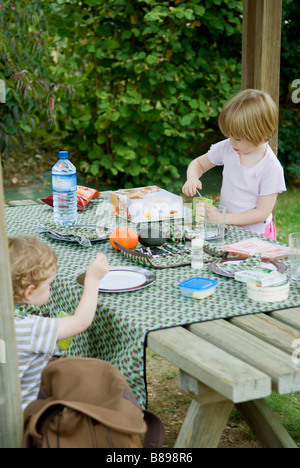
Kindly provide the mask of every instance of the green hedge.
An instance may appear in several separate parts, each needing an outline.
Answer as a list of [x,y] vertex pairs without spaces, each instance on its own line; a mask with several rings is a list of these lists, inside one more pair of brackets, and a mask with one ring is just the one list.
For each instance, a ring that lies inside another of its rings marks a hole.
[[280,80],[281,84],[279,137],[278,141],[279,157],[284,167],[287,180],[291,183],[300,183],[300,101],[300,68],[299,64],[300,38],[299,32],[300,28],[300,12],[299,3],[295,0],[286,0],[283,4],[282,52],[281,55],[281,71]]
[[26,148],[29,152],[32,143],[36,144],[37,137],[49,142],[46,134],[58,130],[56,118],[55,99],[59,96],[64,96],[70,89],[69,85],[60,84],[52,74],[50,68],[52,61],[52,49],[48,31],[48,20],[50,12],[49,1],[27,0],[17,1],[5,0],[0,6],[0,79],[5,82],[5,103],[0,103],[0,155],[4,159],[22,153]]
[[[8,157],[24,148],[29,151],[37,146],[50,150],[54,141],[57,147],[69,149],[79,170],[98,178],[102,183],[128,187],[153,183],[180,188],[182,182],[180,176],[192,158],[208,149],[210,143],[218,140],[217,117],[226,100],[241,89],[242,0],[177,0],[173,1],[139,0],[23,0],[19,2],[6,0],[0,7],[0,78],[6,81],[7,105],[0,104],[0,155]],[[292,182],[299,177],[300,152],[299,147],[299,104],[293,103],[291,83],[300,78],[298,66],[300,11],[295,0],[287,0],[283,5],[283,28],[281,74],[281,106],[279,141],[279,157],[285,168],[287,176]]]
[[187,165],[194,153],[196,154],[204,139],[216,126],[216,119],[222,105],[232,94],[240,89],[241,50],[241,20],[242,2],[227,0],[162,1],[148,0],[141,1],[113,0],[102,2],[95,0],[85,0],[79,7],[78,2],[64,3],[57,11],[52,23],[58,26],[55,32],[59,37],[59,59],[54,71],[59,74],[67,74],[70,84],[75,88],[75,97],[66,108],[66,112],[60,124],[68,136],[65,141],[80,162],[79,169],[98,176],[102,181],[111,182],[123,186],[143,185],[153,183],[167,186],[179,177],[179,169]]

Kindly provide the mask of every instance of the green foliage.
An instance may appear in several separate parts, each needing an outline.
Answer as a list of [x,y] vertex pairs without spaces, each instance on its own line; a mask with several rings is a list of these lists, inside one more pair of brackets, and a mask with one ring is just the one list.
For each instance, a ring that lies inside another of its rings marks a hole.
[[0,155],[8,156],[11,152],[20,151],[33,133],[39,134],[42,122],[49,120],[50,125],[55,126],[56,117],[55,106],[55,99],[66,87],[61,89],[52,79],[48,64],[52,62],[51,49],[47,32],[47,2],[32,0],[23,0],[19,2],[8,0],[0,6],[0,79],[4,81],[6,94],[5,104],[0,104]]
[[179,167],[186,166],[208,132],[215,127],[217,115],[225,101],[240,88],[241,2],[214,0],[175,1],[135,0],[111,0],[101,1],[87,0],[80,3],[71,0],[67,2],[56,2],[56,10],[51,21],[58,38],[58,63],[55,67],[56,74],[65,74],[75,91],[75,97],[67,108],[60,126],[69,134],[65,144],[76,149],[80,169],[107,181],[112,180],[120,186],[140,185],[156,183],[166,187],[172,181],[179,178]]
[[[181,185],[180,176],[193,157],[207,150],[217,128],[217,116],[225,101],[240,90],[241,72],[242,0],[162,0],[24,0],[20,1],[6,0],[0,9],[0,79],[6,83],[6,105],[0,103],[0,154],[7,156],[21,145],[34,143],[49,148],[59,137],[59,146],[70,150],[79,170],[98,177],[102,182],[118,186],[146,185],[156,183],[165,187]],[[300,154],[299,141],[300,104],[292,101],[292,82],[300,78],[298,61],[299,43],[299,11],[296,0],[287,0],[283,5],[283,20],[280,109],[279,156],[289,180],[299,179]]]
[[300,126],[300,104],[296,105],[292,103],[288,103],[285,108],[282,109],[281,114],[278,140],[279,156],[285,170],[286,178],[290,185],[300,182],[300,134],[299,130]]
[[287,180],[291,183],[300,182],[300,135],[299,131],[300,125],[300,70],[299,63],[300,41],[299,32],[300,24],[299,3],[294,0],[287,0],[283,6],[282,52],[281,57],[281,82],[280,105],[280,119],[278,144],[280,160],[284,167]]

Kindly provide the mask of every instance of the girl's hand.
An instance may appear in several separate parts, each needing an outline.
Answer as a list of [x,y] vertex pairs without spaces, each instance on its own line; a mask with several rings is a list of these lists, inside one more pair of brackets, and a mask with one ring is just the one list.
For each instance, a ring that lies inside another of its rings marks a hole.
[[185,183],[182,189],[183,193],[187,196],[194,196],[196,193],[198,188],[200,191],[202,188],[202,184],[200,180],[196,178],[192,179],[190,177]]
[[223,223],[224,219],[224,213],[220,213],[216,207],[212,205],[206,205],[206,219],[208,223],[213,223],[218,224]]
[[109,267],[106,256],[102,253],[97,253],[95,260],[91,262],[87,269],[84,283],[84,287],[81,299],[75,311],[74,315],[61,318],[60,326],[58,336],[58,341],[67,339],[85,331],[91,324],[94,318],[97,306],[98,296],[98,289],[99,281],[109,272]]
[[87,269],[86,275],[86,279],[92,279],[92,278],[98,281],[99,281],[107,274],[109,270],[109,266],[106,255],[102,253],[97,253],[96,258],[95,260],[91,262]]
[[220,213],[216,207],[212,205],[209,205],[203,202],[197,202],[197,216],[199,220],[205,221],[208,223],[213,223],[218,224],[223,222],[224,220],[224,213]]
[[206,203],[199,201],[197,201],[196,206],[196,214],[198,219],[204,222],[205,218],[205,208],[207,205]]

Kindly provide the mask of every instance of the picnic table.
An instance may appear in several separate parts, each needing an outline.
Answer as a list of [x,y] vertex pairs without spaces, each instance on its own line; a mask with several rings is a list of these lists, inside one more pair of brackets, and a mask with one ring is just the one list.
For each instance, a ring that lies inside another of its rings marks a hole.
[[291,345],[300,336],[300,307],[290,309],[284,309],[265,314],[258,314],[194,324],[184,327],[178,327],[152,332],[148,335],[148,347],[180,368],[180,388],[190,395],[192,402],[178,438],[175,447],[217,447],[234,404],[264,447],[283,448],[297,447],[264,399],[274,390],[283,395],[299,391],[299,370],[292,360],[293,349]]
[[[89,329],[75,338],[68,349],[67,354],[105,359],[117,366],[126,377],[142,406],[147,406],[146,369],[146,346],[180,368],[180,387],[192,397],[192,402],[176,443],[176,447],[217,447],[223,430],[234,404],[265,447],[297,447],[294,442],[280,423],[264,399],[274,390],[281,394],[300,392],[300,365],[297,353],[300,333],[300,304],[299,285],[291,284],[289,297],[286,301],[270,303],[252,301],[247,297],[245,285],[226,277],[218,276],[209,268],[209,258],[203,269],[203,277],[217,279],[218,285],[215,293],[204,301],[194,301],[181,295],[178,288],[180,282],[194,275],[184,253],[177,262],[178,266],[170,265],[150,266],[146,263],[139,266],[155,272],[156,280],[149,287],[128,293],[99,293],[97,312],[93,323]],[[75,242],[60,241],[37,229],[53,222],[52,209],[44,204],[15,205],[6,207],[7,235],[38,235],[56,251],[59,268],[45,312],[55,316],[62,310],[72,314],[83,292],[78,279],[98,250],[107,254],[110,265],[136,266],[136,259],[125,253],[114,250],[107,241],[91,242],[88,247]],[[110,227],[117,221],[118,225],[131,225],[126,220],[116,219],[109,211],[106,197],[90,202],[85,212],[79,213],[78,225],[87,229],[98,220]],[[252,235],[237,227],[230,227],[228,242]]]

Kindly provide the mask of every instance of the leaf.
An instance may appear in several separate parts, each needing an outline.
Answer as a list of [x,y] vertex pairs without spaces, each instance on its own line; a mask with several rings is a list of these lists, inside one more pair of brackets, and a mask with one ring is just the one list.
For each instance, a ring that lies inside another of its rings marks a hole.
[[112,39],[108,39],[110,40],[107,40],[107,47],[111,49],[116,49],[120,47],[120,43],[116,40]]
[[195,99],[191,99],[189,102],[189,106],[193,109],[197,109],[198,107],[198,101]]
[[130,17],[130,23],[133,24],[137,24],[138,21],[136,16],[135,14],[131,14]]
[[151,54],[146,57],[146,62],[150,65],[152,65],[156,63],[157,59],[157,54]]
[[129,39],[132,35],[132,31],[128,30],[123,32],[122,32],[121,36],[122,40],[124,40]]
[[198,16],[202,17],[205,13],[205,11],[206,11],[204,6],[198,5],[196,5],[195,8],[195,14]]
[[111,120],[114,122],[118,120],[120,116],[120,113],[117,111],[111,111],[109,115]]
[[141,111],[144,112],[148,112],[153,109],[153,107],[149,102],[145,101],[143,103],[142,101],[141,107]]
[[79,143],[79,148],[81,151],[85,151],[88,150],[89,145],[87,141],[83,141]]
[[192,119],[191,118],[189,115],[186,115],[180,118],[180,122],[183,126],[190,125]]
[[94,176],[96,176],[98,173],[99,169],[99,165],[95,163],[96,164],[91,165],[90,168],[89,172]]
[[22,128],[25,132],[30,133],[32,132],[32,130],[30,126],[26,124],[20,124],[20,128]]
[[82,121],[90,121],[92,118],[93,117],[89,114],[85,114],[87,115],[83,115],[80,119]]
[[105,143],[106,139],[104,135],[98,135],[97,139],[97,143],[101,145],[101,144]]
[[94,6],[97,5],[98,1],[99,0],[85,0],[85,3],[90,6]]
[[165,56],[168,60],[172,57],[173,53],[173,50],[169,49],[168,48],[165,54]]

